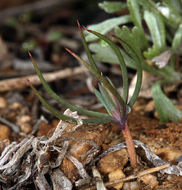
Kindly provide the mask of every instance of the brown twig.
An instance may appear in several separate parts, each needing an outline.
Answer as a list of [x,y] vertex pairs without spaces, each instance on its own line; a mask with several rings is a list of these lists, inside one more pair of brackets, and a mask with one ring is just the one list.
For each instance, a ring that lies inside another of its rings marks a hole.
[[[166,165],[163,165],[152,168],[142,171],[135,175],[131,175],[125,178],[123,178],[113,181],[107,182],[106,181],[105,186],[110,186],[114,184],[117,184],[118,183],[127,181],[142,177],[142,176],[146,175],[162,170],[167,168],[171,166],[168,164],[164,164]],[[93,186],[85,189],[83,190],[95,190],[96,188],[97,187]]]
[[[8,79],[0,81],[0,92],[3,92],[12,90],[17,89],[22,89],[29,85],[28,84],[26,80],[26,78],[28,78],[30,82],[34,85],[38,85],[42,83],[41,82],[37,75],[31,75],[29,76],[16,78],[12,79]],[[48,73],[43,74],[43,75],[47,82],[50,82],[56,80],[61,79],[86,72],[87,72],[87,70],[85,67],[81,66],[80,66],[72,69],[68,68],[59,71]]]

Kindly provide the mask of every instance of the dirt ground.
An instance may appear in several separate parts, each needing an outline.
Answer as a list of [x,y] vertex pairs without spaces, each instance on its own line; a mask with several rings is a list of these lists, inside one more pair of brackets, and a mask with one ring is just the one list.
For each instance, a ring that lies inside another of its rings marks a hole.
[[[121,131],[114,123],[95,125],[82,125],[76,126],[56,119],[39,101],[28,85],[26,79],[28,77],[48,102],[55,108],[71,116],[82,118],[59,104],[48,95],[37,78],[26,49],[32,47],[32,55],[36,60],[50,85],[57,93],[72,103],[90,109],[105,112],[89,88],[87,78],[91,79],[93,87],[97,87],[97,81],[65,51],[63,47],[68,47],[84,57],[85,55],[75,20],[79,18],[80,22],[86,25],[106,18],[105,14],[99,14],[97,9],[93,11],[92,3],[85,4],[85,1],[78,0],[74,2],[70,0],[57,8],[38,11],[20,16],[21,10],[18,16],[14,15],[17,20],[5,20],[7,12],[0,15],[5,21],[0,23],[0,139],[0,190],[51,189],[60,190],[58,189],[69,190],[73,189],[84,190],[101,189],[116,190],[182,190],[182,177],[164,172],[173,167],[175,172],[179,174],[178,168],[182,169],[178,164],[182,162],[182,120],[177,123],[171,122],[164,123],[159,121],[151,96],[140,96],[128,118],[128,123],[132,136],[135,141],[138,162],[138,166],[134,170],[131,166]],[[181,82],[168,87],[167,94],[182,112],[182,99]],[[119,88],[117,71],[118,66],[109,65],[104,63],[100,67],[105,75],[109,75]],[[129,80],[133,80],[134,74],[133,70],[129,70]],[[96,15],[97,19],[91,19],[93,14]],[[83,12],[82,6],[87,8]],[[2,4],[2,8],[8,6]],[[143,94],[149,93],[144,90]]]

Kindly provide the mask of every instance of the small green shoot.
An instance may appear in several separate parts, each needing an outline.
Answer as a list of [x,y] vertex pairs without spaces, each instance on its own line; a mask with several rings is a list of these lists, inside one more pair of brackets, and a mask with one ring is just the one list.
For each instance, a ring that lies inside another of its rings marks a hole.
[[[38,76],[47,92],[59,103],[64,106],[71,109],[72,111],[76,111],[80,114],[82,114],[93,117],[89,119],[83,119],[84,124],[94,123],[98,123],[115,122],[119,127],[122,131],[125,139],[130,159],[131,165],[136,168],[137,163],[136,154],[133,141],[128,127],[127,122],[128,115],[132,107],[135,102],[140,90],[142,78],[142,69],[140,61],[140,51],[137,51],[130,46],[126,41],[118,37],[112,36],[125,47],[125,53],[132,57],[133,61],[137,62],[136,63],[137,71],[137,82],[135,90],[130,100],[128,100],[128,90],[129,92],[128,83],[128,78],[125,60],[121,52],[119,47],[109,38],[97,32],[84,28],[88,32],[94,35],[100,39],[106,42],[113,51],[119,61],[121,72],[123,84],[123,96],[120,95],[111,80],[103,75],[99,70],[90,52],[84,35],[83,30],[78,22],[78,28],[79,28],[83,44],[88,57],[89,63],[84,60],[70,50],[66,48],[67,51],[81,63],[86,66],[89,71],[96,77],[99,82],[99,90],[95,89],[95,94],[100,102],[102,103],[106,110],[108,114],[88,110],[75,106],[71,104],[61,97],[56,94],[47,83],[39,69],[35,61],[32,57],[30,53],[29,54],[33,64]],[[39,99],[47,108],[47,109],[57,117],[68,122],[75,123],[77,122],[75,118],[68,117],[62,114],[53,108],[39,93],[33,86],[29,81],[29,83],[32,89]]]

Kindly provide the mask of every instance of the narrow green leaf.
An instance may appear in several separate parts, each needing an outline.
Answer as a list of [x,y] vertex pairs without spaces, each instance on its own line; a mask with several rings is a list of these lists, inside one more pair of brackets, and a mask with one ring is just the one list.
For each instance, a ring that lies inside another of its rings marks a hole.
[[125,106],[126,106],[123,100],[117,91],[108,81],[102,74],[103,73],[98,72],[89,64],[77,55],[71,51],[67,49],[66,50],[80,62],[87,67],[89,71],[93,73],[101,83],[103,83],[104,86],[109,90],[112,95],[113,93],[114,98],[115,96],[116,98],[122,107],[122,110],[123,116],[124,118],[125,112]]
[[176,11],[177,11],[178,14],[181,14],[182,12],[182,4],[181,0],[164,0],[163,2],[167,3],[168,4]]
[[156,3],[152,0],[139,0],[141,1],[137,1],[143,6],[144,10],[149,10],[157,14],[161,15],[162,18],[165,23],[174,29],[176,29],[180,23],[181,21],[181,19],[177,17],[172,13],[170,8],[162,5],[162,7],[160,2],[160,4],[158,3],[154,4]]
[[103,105],[109,114],[111,115],[112,113],[109,106],[105,100],[103,96],[99,91],[95,89],[95,94],[98,99]]
[[106,90],[105,88],[102,84],[100,85],[99,86],[100,91],[102,95],[102,96],[107,104],[108,104],[109,108],[109,112],[111,116],[113,111],[113,110],[117,109],[116,108],[115,104],[112,99],[108,91],[107,92],[107,88]]
[[164,23],[160,15],[154,12],[153,12],[146,10],[144,12],[144,18],[150,31],[151,37],[152,35],[152,40],[155,47],[161,52],[163,51],[166,45],[165,44],[166,36],[165,32],[165,28]]
[[[124,15],[126,16],[121,16],[116,18],[112,18],[102,22],[101,23],[89,26],[88,25],[88,29],[93,30],[99,32],[97,33],[105,34],[110,31],[114,28],[119,25],[124,24],[131,22],[131,16],[129,15]],[[98,37],[90,33],[87,33],[86,40],[88,42],[93,41],[97,39],[98,39]]]
[[[113,43],[110,39],[103,35],[97,32],[90,30],[87,31],[95,35],[109,44],[109,45],[112,49],[116,55],[119,61],[120,66],[122,74],[123,86],[123,99],[125,103],[127,103],[128,97],[128,78],[126,66],[124,60],[120,51],[120,50],[117,45]],[[121,103],[119,104],[124,104],[122,103],[118,100]]]
[[176,122],[182,117],[182,113],[175,107],[167,96],[163,93],[161,89],[159,81],[152,86],[152,95],[154,100],[155,106],[159,116],[160,120],[160,121],[167,122],[169,119]]
[[176,51],[179,46],[182,42],[182,24],[180,24],[174,36],[172,44],[172,50]]
[[142,80],[142,66],[141,61],[142,61],[140,57],[141,57],[140,54],[141,56],[141,52],[137,52],[133,47],[133,46],[128,43],[128,41],[126,41],[116,36],[113,36],[120,42],[121,46],[123,44],[125,44],[125,46],[129,46],[128,47],[132,53],[133,56],[136,62],[137,72],[137,80],[134,92],[130,100],[129,101],[128,106],[129,104],[130,108],[133,106],[139,94],[141,88]]
[[140,29],[144,30],[143,29],[141,21],[142,20],[139,8],[138,2],[135,0],[128,0],[127,3],[130,13],[131,16],[134,24],[136,25],[134,26],[138,26]]
[[44,106],[54,115],[58,118],[64,121],[66,121],[72,123],[77,123],[76,119],[72,118],[62,114],[56,110],[50,105],[49,104],[40,94],[36,89],[31,83],[32,82],[28,81],[30,86],[35,94],[39,99]]
[[[93,43],[89,45],[89,49],[96,54],[93,55],[94,60],[97,61],[108,63],[115,64],[119,64],[119,61],[117,57],[114,53],[112,49],[108,46],[102,46],[101,44],[95,43]],[[129,57],[122,49],[120,49],[121,53],[126,64],[126,66],[127,66],[134,69],[136,68],[136,64],[134,60]]]
[[[44,106],[56,117],[57,117],[57,118],[70,123],[77,123],[78,121],[74,118],[64,115],[63,114],[59,112],[50,105],[40,94],[36,89],[31,83],[30,81],[29,84],[35,94],[39,99]],[[91,119],[82,119],[83,124],[92,124],[90,123],[95,124],[106,123],[110,122],[114,120],[112,117],[107,114],[104,114],[108,116],[106,117],[101,118],[93,119],[95,118]]]
[[[182,18],[180,13],[177,11],[180,10],[181,12],[180,7],[181,7],[179,2],[177,3],[177,1],[176,0],[170,1],[172,0],[163,0],[163,5],[158,7],[160,8],[159,9],[163,15],[167,18],[169,22],[171,22],[174,26],[178,26],[181,22]],[[175,5],[175,1],[177,4]],[[178,4],[178,7],[176,6]]]
[[126,3],[114,1],[110,2],[111,1],[103,1],[105,2],[98,3],[99,8],[103,9],[106,13],[114,13],[122,10],[127,8],[127,7]]
[[143,42],[142,45],[143,43],[143,47],[141,48],[146,48],[148,47],[148,43],[146,38],[145,35],[144,30],[142,24],[142,19],[140,8],[137,0],[128,0],[127,3],[130,14],[132,18],[132,20],[135,26],[137,26],[139,29],[139,35],[141,40],[139,41]]
[[65,100],[61,97],[59,96],[53,91],[44,78],[37,65],[35,61],[31,55],[30,53],[30,55],[31,59],[34,67],[37,73],[37,74],[41,81],[43,85],[46,90],[50,95],[53,99],[54,99],[59,103],[64,106],[74,111],[76,111],[81,114],[84,114],[90,116],[102,117],[106,117],[107,115],[103,113],[91,111],[75,106],[71,104]]
[[94,69],[98,71],[97,65],[96,65],[94,60],[89,49],[86,41],[85,36],[83,33],[83,31],[78,21],[77,20],[78,27],[80,31],[81,37],[84,47],[85,50],[87,54],[88,59],[90,63],[94,68]]

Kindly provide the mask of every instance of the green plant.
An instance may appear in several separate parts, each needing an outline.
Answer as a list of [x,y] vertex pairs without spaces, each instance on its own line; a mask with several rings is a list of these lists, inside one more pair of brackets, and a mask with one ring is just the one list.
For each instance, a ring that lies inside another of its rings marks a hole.
[[[106,42],[113,51],[117,57],[121,69],[123,86],[123,96],[120,95],[114,85],[109,78],[105,77],[99,70],[95,63],[87,44],[85,37],[82,30],[83,30],[78,22],[78,26],[81,34],[82,41],[90,63],[88,63],[81,58],[70,50],[65,49],[80,62],[87,67],[88,70],[98,79],[99,83],[99,90],[95,89],[95,94],[97,97],[107,110],[107,114],[93,111],[86,110],[82,108],[72,105],[61,97],[56,94],[46,82],[35,61],[30,54],[31,59],[35,69],[44,87],[51,96],[53,98],[59,103],[72,110],[72,111],[76,111],[80,114],[82,114],[93,117],[95,118],[85,119],[81,120],[85,124],[96,123],[115,122],[121,129],[125,139],[130,160],[132,166],[135,167],[137,163],[136,154],[133,141],[127,123],[127,118],[130,111],[132,107],[136,100],[140,90],[142,78],[141,55],[140,50],[131,46],[127,41],[117,37],[113,36],[123,47],[124,50],[128,55],[132,61],[136,63],[137,73],[137,81],[133,95],[129,101],[128,98],[128,79],[126,65],[122,55],[118,46],[109,38],[97,32],[83,28],[86,30]],[[29,81],[29,83],[32,89],[37,96],[44,105],[58,118],[68,122],[75,123],[79,122],[75,119],[62,114],[50,105],[47,102],[39,93]]]
[[[169,121],[167,120],[177,121],[182,117],[182,113],[174,106],[169,98],[163,93],[162,88],[165,85],[181,80],[182,76],[181,74],[175,70],[175,63],[176,61],[182,53],[180,48],[182,43],[182,4],[180,0],[163,0],[159,1],[145,0],[127,0],[127,2],[122,2],[106,1],[99,3],[99,7],[108,13],[114,13],[127,8],[129,12],[129,14],[106,20],[101,23],[90,26],[88,28],[106,35],[109,31],[114,30],[115,35],[124,40],[133,47],[142,52],[140,58],[143,70],[151,73],[161,79],[152,85],[152,94],[159,117],[161,121]],[[89,47],[94,54],[93,57],[95,61],[101,61],[113,64],[118,64],[119,62],[111,48],[104,43],[104,47],[98,38],[91,33],[87,33],[86,40],[90,42],[97,40],[97,43],[91,43]],[[136,69],[136,62],[132,61],[128,55],[120,48],[121,53],[125,61],[127,66]],[[127,23],[134,26],[132,30],[126,26]],[[154,63],[149,65],[148,62],[152,62]],[[118,26],[123,25],[122,29]]]

